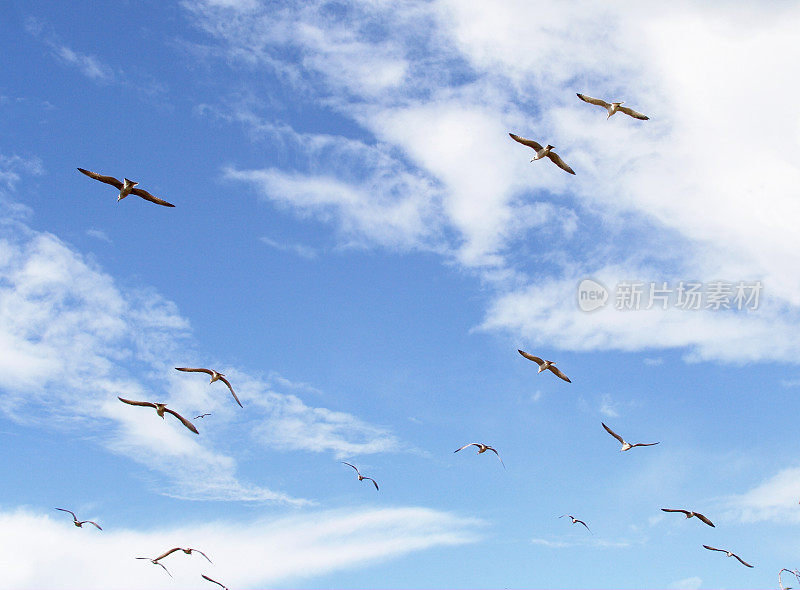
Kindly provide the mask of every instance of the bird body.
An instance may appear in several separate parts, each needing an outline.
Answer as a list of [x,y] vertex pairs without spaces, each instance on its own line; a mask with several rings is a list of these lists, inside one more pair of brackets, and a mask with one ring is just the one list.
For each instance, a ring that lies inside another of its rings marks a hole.
[[593,98],[583,94],[577,93],[578,97],[585,102],[605,108],[608,112],[607,119],[608,119],[619,111],[634,118],[642,120],[649,120],[649,117],[628,107],[622,107],[625,101],[613,102],[610,103],[600,99]]
[[609,428],[608,426],[601,422],[601,423],[605,430],[621,443],[622,447],[619,451],[626,451],[632,448],[642,446],[651,446],[659,444],[659,442],[653,443],[641,443],[631,444],[627,442],[619,435]]
[[131,194],[134,194],[153,203],[168,207],[174,207],[174,205],[164,200],[154,196],[148,192],[142,189],[135,188],[138,183],[126,178],[121,182],[115,177],[103,175],[80,168],[77,168],[81,173],[101,182],[108,184],[117,188],[119,192],[117,200],[118,202]]
[[510,137],[516,141],[535,150],[536,156],[530,160],[531,162],[542,159],[546,157],[548,158],[559,167],[569,173],[574,175],[575,173],[570,166],[567,165],[556,153],[552,151],[555,146],[549,145],[543,146],[536,141],[523,138],[512,133],[509,133]]
[[214,370],[203,368],[176,368],[174,369],[184,372],[200,372],[205,373],[211,376],[210,385],[216,381],[222,381],[229,389],[233,397],[239,406],[243,407],[232,387],[229,381],[225,377],[225,375]]
[[551,361],[547,361],[518,349],[519,354],[528,359],[538,364],[539,368],[537,374],[549,369],[554,374],[565,381],[571,383],[571,380],[559,369],[555,366],[555,362]]
[[118,399],[124,403],[131,405],[155,408],[158,415],[164,419],[165,412],[174,416],[182,422],[184,426],[196,434],[200,434],[199,433],[195,426],[188,420],[176,412],[166,407],[166,404],[141,401],[128,400],[118,396]]

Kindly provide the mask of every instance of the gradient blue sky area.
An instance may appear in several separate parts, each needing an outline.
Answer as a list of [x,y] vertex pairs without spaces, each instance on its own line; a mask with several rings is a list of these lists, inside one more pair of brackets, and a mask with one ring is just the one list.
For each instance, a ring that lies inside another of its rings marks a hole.
[[[437,0],[272,2],[259,0],[185,0],[178,2],[6,2],[0,5],[0,492],[0,557],[5,584],[12,588],[210,588],[201,572],[234,588],[773,587],[778,569],[799,567],[800,469],[796,431],[800,302],[800,113],[797,109],[800,9],[796,2],[626,3]],[[620,281],[683,281],[762,281],[763,289],[757,310],[615,310],[613,288]],[[177,206],[168,210],[133,196],[115,203],[116,190],[77,173],[77,166],[133,181]],[[577,307],[577,284],[588,276],[610,287],[612,303],[589,314]],[[568,175],[507,137],[509,131],[553,145],[578,174]],[[148,409],[122,405],[116,396],[162,402],[196,421],[199,437]],[[578,101],[575,92],[621,101],[651,116],[645,123]],[[214,562],[180,554],[165,559],[174,579],[144,560],[174,546],[202,548]],[[236,406],[224,386],[175,366],[211,367],[226,373],[245,406]],[[564,383],[517,354],[518,347],[557,362],[573,383]],[[695,509],[714,521],[716,528],[659,511],[661,507]],[[495,445],[507,468],[489,454],[452,451],[473,440]],[[632,442],[661,442],[622,454],[601,421]],[[105,529],[76,528],[53,507],[69,508]],[[730,549],[757,567],[749,569],[701,544]],[[377,492],[340,461],[352,462],[381,485]],[[565,512],[587,521],[592,533],[557,517]]]

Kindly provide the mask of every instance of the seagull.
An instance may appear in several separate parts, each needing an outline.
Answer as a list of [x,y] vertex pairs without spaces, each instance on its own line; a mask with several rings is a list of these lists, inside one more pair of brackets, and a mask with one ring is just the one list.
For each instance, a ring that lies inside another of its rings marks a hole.
[[[203,552],[197,549],[189,548],[185,548],[175,547],[165,552],[161,555],[154,559],[153,561],[157,562],[173,553],[177,551],[182,551],[189,556],[192,552],[196,552],[200,554],[205,558],[211,563],[213,563],[207,555]],[[140,559],[150,559],[148,558],[137,558]]]
[[569,173],[575,175],[575,173],[555,152],[551,151],[555,146],[549,145],[549,144],[543,148],[540,144],[535,141],[523,138],[512,133],[509,133],[510,137],[516,141],[522,144],[532,148],[536,151],[536,156],[531,159],[531,162],[547,157],[559,167]]
[[209,415],[211,415],[211,413],[204,413],[194,417],[194,419],[201,419]]
[[73,519],[73,524],[77,527],[82,528],[82,525],[88,523],[94,525],[97,529],[102,530],[102,527],[93,521],[79,521],[76,516],[74,512],[65,509],[59,508],[54,509],[61,511],[66,512],[72,515]]
[[218,380],[226,384],[230,391],[233,397],[240,407],[243,407],[229,382],[225,377],[225,375],[213,370],[202,368],[176,368],[176,370],[187,372],[200,372],[205,373],[211,376],[210,384]]
[[708,525],[715,528],[715,525],[707,518],[702,514],[691,511],[680,509],[666,509],[662,508],[661,510],[665,512],[678,512],[686,514],[686,518],[696,517],[703,522]]
[[360,481],[365,480],[371,480],[374,485],[377,491],[378,489],[379,491],[379,486],[375,480],[369,477],[366,477],[360,474],[360,472],[357,467],[349,463],[342,461],[342,463],[351,467],[356,470],[358,476],[358,480]]
[[741,563],[750,568],[755,567],[751,565],[742,560],[740,557],[727,550],[714,548],[707,545],[703,545],[703,547],[709,550],[723,552],[729,557],[734,557]]
[[488,450],[490,450],[496,454],[501,463],[505,467],[505,466],[497,451],[492,447],[484,444],[478,443],[469,443],[455,450],[454,453],[458,452],[470,446],[474,446],[478,447],[478,454],[484,453]]
[[159,566],[163,568],[167,574],[171,577],[173,577],[172,575],[166,567],[158,561],[158,558],[154,559],[146,557],[137,557],[134,559],[141,560],[147,560],[154,564]]
[[571,515],[565,514],[559,517],[559,518],[568,517],[572,520],[572,524],[580,523],[581,524],[591,533],[591,531],[584,521],[577,519]]
[[169,413],[177,418],[190,430],[196,434],[200,434],[199,433],[195,426],[189,421],[176,412],[167,408],[166,409],[166,404],[149,402],[128,400],[120,397],[117,398],[128,405],[151,407],[155,408],[159,416],[164,420],[164,412]]
[[224,589],[222,590],[228,590],[228,588],[222,584],[212,579],[204,574],[200,574],[202,575],[200,576],[206,580],[218,585]]
[[125,178],[123,183],[116,178],[102,175],[78,167],[78,171],[96,180],[113,186],[119,190],[118,201],[131,194],[137,195],[146,200],[167,207],[174,207],[174,205],[168,202],[154,196],[148,192],[142,189],[134,188],[138,183]]
[[546,361],[540,358],[518,349],[519,354],[528,359],[534,362],[536,362],[539,366],[538,374],[545,370],[549,370],[564,381],[571,383],[570,379],[556,367],[554,361]]
[[778,576],[779,584],[781,590],[791,590],[793,587],[784,587],[782,583],[781,575],[783,571],[787,571],[795,576],[799,583],[800,581],[800,572],[797,570],[790,570],[786,568],[782,568],[779,572]]
[[632,448],[642,446],[652,446],[660,443],[659,442],[653,443],[638,443],[632,445],[623,440],[623,438],[609,428],[608,426],[601,422],[602,425],[606,431],[619,441],[622,445],[621,451],[626,451]]
[[577,96],[582,100],[588,103],[604,107],[608,112],[607,120],[609,118],[617,112],[621,112],[637,119],[644,120],[649,120],[649,117],[630,108],[621,106],[625,101],[609,103],[603,100],[594,98],[578,93]]

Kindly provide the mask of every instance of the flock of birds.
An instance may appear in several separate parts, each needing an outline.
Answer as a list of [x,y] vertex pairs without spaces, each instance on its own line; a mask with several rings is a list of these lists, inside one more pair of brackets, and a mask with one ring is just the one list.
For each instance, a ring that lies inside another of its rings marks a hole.
[[[175,207],[170,203],[157,197],[142,189],[136,188],[137,183],[126,178],[122,181],[116,178],[77,168],[80,172],[94,179],[112,186],[119,190],[118,201],[132,194],[153,203],[167,207]],[[553,150],[555,146],[549,145],[542,146],[538,142],[509,133],[512,139],[535,150],[536,154],[530,162],[548,158],[560,168],[571,174],[576,174]],[[602,107],[608,111],[607,119],[619,112],[640,120],[649,120],[647,116],[630,108],[622,106],[624,102],[608,102],[578,93],[578,97],[585,102]],[[178,413],[166,407],[165,403],[129,400],[119,397],[120,401],[128,405],[154,408],[163,420],[166,414],[172,415],[194,434],[200,434],[192,422]],[[211,559],[199,549],[174,547],[153,558],[139,556],[134,559],[145,560],[164,569],[167,574],[172,575],[161,561],[177,552],[188,554],[198,553],[211,564]],[[538,374],[548,370],[565,382],[571,383],[570,379],[552,362],[518,349],[519,354],[538,365]],[[211,369],[176,367],[177,371],[205,373],[211,377],[210,383],[220,381],[226,385],[237,404],[243,407],[231,384],[223,374]],[[605,424],[601,423],[604,429],[622,445],[620,452],[639,447],[655,446],[660,442],[631,444]],[[706,516],[692,510],[661,508],[666,513],[683,513],[687,519],[694,517],[711,527],[715,526]],[[490,450],[506,468],[496,448],[483,443],[471,442],[455,450],[455,453],[475,445],[478,455]],[[725,553],[729,557],[733,557],[746,567],[754,567],[732,552],[707,545],[702,545],[707,550]],[[72,511],[61,508],[55,509],[71,514],[75,526],[80,528],[85,524],[90,524],[102,531],[100,525],[93,521],[80,521]],[[356,465],[342,461],[346,465],[354,469],[359,481],[369,480],[379,492],[379,485],[373,478],[362,475]],[[784,568],[778,572],[780,590],[790,590],[782,585],[781,573],[786,572],[795,575],[800,585],[800,570],[791,570]],[[592,533],[586,522],[568,514],[563,514],[559,518],[569,517],[573,524],[582,524],[591,535]],[[201,573],[202,578],[228,590],[223,584]],[[204,419],[210,413],[197,414],[193,419]]]

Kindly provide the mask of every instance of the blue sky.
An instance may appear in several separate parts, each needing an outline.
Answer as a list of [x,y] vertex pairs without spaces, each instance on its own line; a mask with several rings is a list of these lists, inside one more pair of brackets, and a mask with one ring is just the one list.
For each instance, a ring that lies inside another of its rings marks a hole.
[[[186,0],[179,2],[6,2],[0,24],[0,431],[3,449],[0,521],[4,575],[12,588],[196,588],[202,572],[232,588],[327,587],[767,587],[782,567],[797,568],[800,478],[796,441],[800,299],[800,160],[800,117],[796,110],[799,10],[794,3],[636,3],[456,2]],[[757,310],[615,310],[612,291],[620,281],[665,282],[762,281]],[[166,210],[134,197],[115,203],[115,190],[78,174],[77,166],[128,179],[177,206]],[[117,402],[116,396],[166,402],[187,417],[210,411],[194,436],[173,420]],[[552,145],[577,173],[573,178],[509,139],[508,131]],[[588,314],[577,305],[577,284],[590,277],[609,287],[613,303]],[[580,102],[575,92],[622,101],[652,118],[644,123]],[[245,406],[236,407],[223,385],[173,370],[177,366],[209,366],[227,374]],[[154,556],[172,546],[199,547],[211,557],[169,556],[173,579],[137,556]],[[519,347],[557,363],[573,382],[566,384],[516,354]],[[495,445],[508,469],[487,454],[452,451],[473,440]],[[602,420],[632,442],[661,442],[624,453],[601,426]],[[715,522],[716,528],[659,511],[662,507],[695,509]],[[102,523],[104,531],[76,529],[56,505]],[[730,549],[757,567],[750,570],[701,544]],[[382,488],[358,481],[342,460],[355,463]],[[587,521],[594,535],[557,517],[565,512]]]

